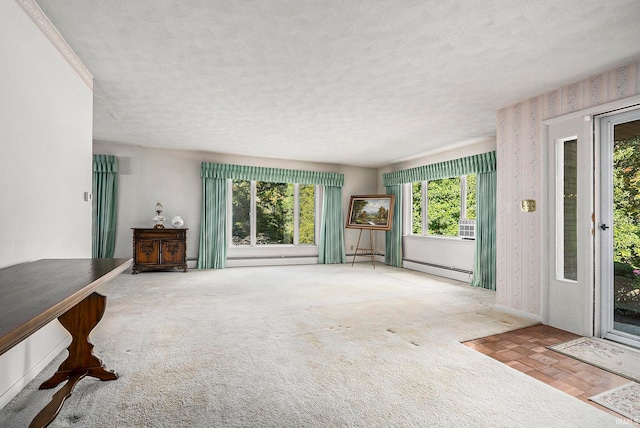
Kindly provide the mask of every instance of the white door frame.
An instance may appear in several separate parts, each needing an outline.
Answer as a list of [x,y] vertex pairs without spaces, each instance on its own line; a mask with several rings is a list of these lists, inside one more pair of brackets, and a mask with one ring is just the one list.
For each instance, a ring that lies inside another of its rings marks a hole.
[[[597,115],[634,106],[640,105],[640,95],[634,96],[610,102],[561,116],[542,121],[540,125],[541,145],[541,189],[549,189],[549,154],[548,131],[549,125],[565,121],[572,118]],[[541,317],[544,324],[549,325],[549,275],[551,269],[549,265],[549,246],[543,244],[549,242],[549,227],[551,212],[545,201],[541,200],[540,206],[541,216],[541,235],[542,239],[541,252],[541,276],[542,280],[541,295]],[[592,314],[593,324],[593,334],[599,335],[601,331],[601,302],[602,294],[600,265],[600,252],[594,249],[600,245],[600,233],[595,228],[594,242],[592,250],[595,254],[592,269],[594,273],[593,278],[594,301]],[[599,130],[596,126],[595,135],[595,153],[598,154],[599,144]],[[600,200],[599,191],[594,191],[593,200],[594,206],[600,206]],[[594,177],[600,177],[599,162],[594,162]],[[593,219],[594,224],[599,224],[599,212],[595,211]]]
[[596,164],[599,170],[599,186],[596,190],[598,201],[596,214],[599,218],[598,226],[604,224],[609,227],[605,230],[597,230],[599,238],[595,248],[596,254],[596,269],[600,287],[598,304],[596,308],[598,312],[599,327],[596,332],[598,336],[634,346],[638,346],[638,337],[623,332],[615,330],[613,319],[613,293],[614,281],[612,272],[613,262],[613,247],[614,243],[613,234],[614,229],[613,210],[613,176],[612,172],[613,162],[613,127],[618,124],[640,119],[640,106],[636,105],[601,115],[597,120],[596,151]]

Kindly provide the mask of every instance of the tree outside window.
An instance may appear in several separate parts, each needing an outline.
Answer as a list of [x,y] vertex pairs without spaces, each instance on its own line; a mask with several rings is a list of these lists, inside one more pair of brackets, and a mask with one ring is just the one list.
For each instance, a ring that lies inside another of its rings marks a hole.
[[251,182],[247,180],[233,180],[232,191],[232,241],[233,245],[251,245],[250,222],[251,190]]
[[316,209],[315,204],[315,185],[308,185],[300,184],[299,189],[299,245],[311,245],[315,244],[315,213]]
[[458,236],[458,222],[461,214],[460,199],[461,192],[460,185],[460,177],[454,177],[445,179],[429,181],[427,187],[427,202],[428,234],[446,236]]
[[[419,182],[414,182],[411,187],[412,205],[412,218],[411,234],[418,235],[458,236],[458,224],[460,219],[476,219],[476,177],[474,173],[465,176]],[[423,226],[426,222],[426,232]]]
[[260,245],[267,244],[293,244],[294,222],[294,203],[293,184],[282,183],[256,182],[256,243]]
[[[232,191],[232,209],[233,213],[232,238],[233,245],[252,245],[252,241],[257,245],[277,244],[292,245],[315,245],[315,185],[299,185],[291,183],[281,183],[241,180],[233,180]],[[251,212],[255,212],[255,230],[252,231]]]

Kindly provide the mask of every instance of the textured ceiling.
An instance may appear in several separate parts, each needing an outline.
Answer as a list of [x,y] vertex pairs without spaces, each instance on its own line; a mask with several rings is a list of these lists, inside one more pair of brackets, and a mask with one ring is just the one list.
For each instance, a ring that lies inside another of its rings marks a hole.
[[450,145],[457,145],[495,137],[497,109],[633,60],[640,55],[640,0],[426,0],[44,0],[36,1],[94,75],[94,139],[163,148],[188,149],[266,157],[378,167]]

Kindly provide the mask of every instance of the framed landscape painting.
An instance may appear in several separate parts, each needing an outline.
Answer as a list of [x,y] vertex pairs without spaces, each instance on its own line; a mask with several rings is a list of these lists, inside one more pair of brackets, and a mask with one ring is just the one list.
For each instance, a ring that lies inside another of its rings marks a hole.
[[394,201],[394,195],[352,195],[350,201],[348,216],[346,227],[350,228],[380,230],[391,230]]

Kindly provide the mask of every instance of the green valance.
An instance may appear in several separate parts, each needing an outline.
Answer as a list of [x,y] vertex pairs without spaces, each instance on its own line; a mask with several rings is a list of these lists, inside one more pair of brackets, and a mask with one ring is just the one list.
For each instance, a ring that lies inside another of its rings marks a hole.
[[309,184],[342,187],[344,184],[344,174],[338,173],[307,171],[276,168],[260,167],[229,164],[222,164],[203,162],[201,166],[201,177],[206,178],[237,179],[263,181],[267,182]]
[[118,160],[116,156],[110,155],[102,155],[98,154],[93,156],[93,172],[118,172]]
[[383,186],[391,186],[422,181],[449,178],[469,174],[475,174],[493,171],[496,169],[496,151],[490,152],[433,164],[425,165],[403,170],[395,171],[383,174]]

